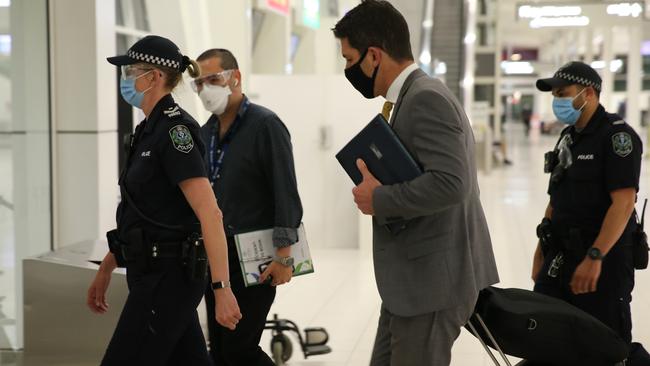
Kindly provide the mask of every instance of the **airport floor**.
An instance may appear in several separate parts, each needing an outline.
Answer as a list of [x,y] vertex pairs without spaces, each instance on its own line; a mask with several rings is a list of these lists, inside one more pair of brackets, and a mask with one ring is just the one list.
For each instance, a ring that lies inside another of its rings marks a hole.
[[[373,266],[368,245],[362,245],[359,250],[339,249],[314,250],[316,274],[296,278],[288,285],[280,287],[271,312],[295,322],[302,328],[313,326],[325,327],[329,333],[332,353],[303,359],[298,343],[293,339],[294,353],[288,364],[292,366],[360,366],[368,364],[373,344],[380,307],[380,301],[373,278]],[[533,132],[530,137],[525,137],[520,124],[509,124],[507,131],[508,157],[514,164],[507,166],[497,166],[488,174],[479,174],[482,201],[489,225],[501,279],[500,287],[531,288],[531,259],[536,243],[534,230],[542,215],[548,199],[546,192],[547,176],[542,173],[543,153],[552,147],[556,136],[541,136]],[[633,303],[634,339],[650,346],[650,270],[636,272],[637,280]],[[476,339],[463,330],[453,349],[452,366],[484,366],[493,365]],[[650,160],[645,158],[639,200],[650,195],[650,176],[647,169]],[[20,366],[21,353],[11,352],[0,353],[0,366]],[[269,352],[270,332],[266,332],[260,345]],[[5,247],[0,247],[0,257],[4,266],[10,254]],[[0,276],[0,288],[11,285],[6,273]],[[0,310],[12,303],[13,299],[3,299],[0,294]],[[0,315],[0,335],[2,328],[2,320]]]

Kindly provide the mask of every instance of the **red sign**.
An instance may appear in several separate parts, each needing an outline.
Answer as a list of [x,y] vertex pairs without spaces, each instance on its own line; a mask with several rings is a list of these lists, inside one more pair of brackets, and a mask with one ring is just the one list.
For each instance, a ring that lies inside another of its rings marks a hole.
[[290,7],[289,2],[291,0],[266,0],[268,7],[284,15],[288,15]]

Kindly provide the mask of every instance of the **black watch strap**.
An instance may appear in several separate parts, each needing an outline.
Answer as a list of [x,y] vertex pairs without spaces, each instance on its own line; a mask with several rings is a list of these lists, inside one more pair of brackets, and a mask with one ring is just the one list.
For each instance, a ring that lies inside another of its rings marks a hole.
[[230,288],[231,286],[230,281],[219,281],[217,282],[212,282],[211,286],[213,290],[221,289],[226,288]]

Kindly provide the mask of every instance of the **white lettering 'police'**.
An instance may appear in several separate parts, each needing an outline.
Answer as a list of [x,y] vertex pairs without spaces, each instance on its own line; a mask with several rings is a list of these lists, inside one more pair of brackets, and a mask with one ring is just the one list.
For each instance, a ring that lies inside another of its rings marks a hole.
[[167,115],[169,117],[180,116],[181,114],[181,113],[178,106],[173,106],[175,107],[171,107],[166,110],[163,111],[163,113]]
[[577,157],[577,160],[594,160],[594,154],[582,154]]

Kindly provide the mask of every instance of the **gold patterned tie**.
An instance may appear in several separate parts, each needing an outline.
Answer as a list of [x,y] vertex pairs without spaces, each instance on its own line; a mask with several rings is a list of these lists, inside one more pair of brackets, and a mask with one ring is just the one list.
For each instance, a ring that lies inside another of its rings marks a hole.
[[382,110],[382,114],[387,121],[390,121],[390,114],[394,104],[392,102],[386,101],[383,106]]

